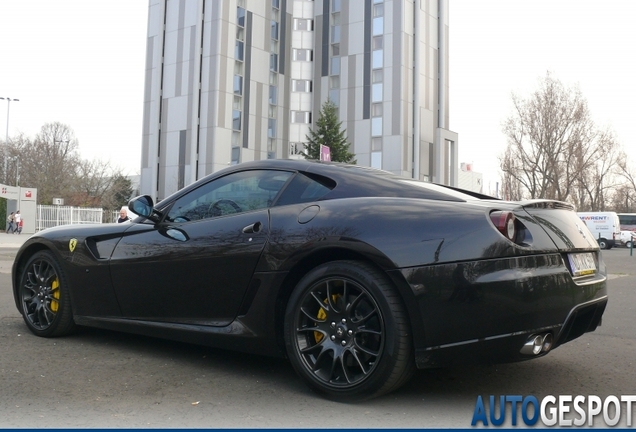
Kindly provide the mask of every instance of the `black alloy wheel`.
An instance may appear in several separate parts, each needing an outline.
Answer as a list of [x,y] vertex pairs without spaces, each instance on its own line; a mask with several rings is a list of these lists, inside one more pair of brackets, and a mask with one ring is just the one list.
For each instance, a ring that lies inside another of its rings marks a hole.
[[67,280],[52,253],[48,251],[40,251],[33,255],[22,269],[18,291],[20,300],[21,312],[26,324],[33,333],[39,336],[48,337],[62,336],[71,332],[75,326],[72,315],[70,298]]
[[383,273],[367,264],[355,261],[338,261],[324,264],[311,271],[301,280],[292,294],[286,311],[285,338],[289,357],[298,374],[317,392],[332,399],[343,401],[356,401],[378,396],[396,389],[406,381],[414,369],[412,343],[406,314],[401,299]]

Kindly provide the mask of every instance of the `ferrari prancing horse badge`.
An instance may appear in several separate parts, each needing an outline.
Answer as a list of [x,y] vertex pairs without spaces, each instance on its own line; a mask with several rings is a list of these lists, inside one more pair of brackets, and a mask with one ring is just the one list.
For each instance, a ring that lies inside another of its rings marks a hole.
[[74,252],[75,249],[77,244],[77,239],[73,238],[69,240],[69,248],[70,252]]

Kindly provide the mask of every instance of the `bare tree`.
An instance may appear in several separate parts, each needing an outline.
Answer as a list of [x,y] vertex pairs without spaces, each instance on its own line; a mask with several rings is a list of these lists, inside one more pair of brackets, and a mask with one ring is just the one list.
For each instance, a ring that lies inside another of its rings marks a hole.
[[58,122],[45,124],[28,148],[23,148],[20,156],[21,176],[23,184],[38,188],[38,194],[39,202],[43,204],[50,204],[53,197],[68,197],[72,190],[74,182],[77,176],[77,168],[80,162],[78,151],[78,142],[71,128]]
[[120,169],[113,168],[110,163],[98,160],[90,161],[81,158],[78,151],[79,145],[72,129],[63,123],[55,122],[44,125],[34,140],[21,134],[11,140],[9,144],[1,148],[3,167],[7,164],[3,174],[5,183],[38,188],[38,204],[50,204],[55,197],[63,198],[67,204],[77,206],[90,206],[101,207],[111,210],[127,203],[132,193],[131,181],[123,176]]
[[636,212],[636,168],[632,167],[624,154],[618,161],[618,171],[624,182],[617,190],[615,201],[619,201],[624,208],[616,211],[629,212]]
[[618,161],[625,155],[620,150],[612,132],[607,131],[602,133],[597,133],[591,150],[582,153],[585,160],[577,166],[580,167],[575,186],[576,191],[573,195],[573,200],[579,211],[602,211],[606,209],[611,194],[617,186],[617,173]]
[[504,154],[500,159],[502,166],[506,166],[507,168],[503,173],[502,190],[503,198],[506,200],[518,201],[524,199],[524,191],[522,187],[522,183],[516,179],[521,176],[520,165],[515,163],[515,161],[512,157],[510,146],[506,150]]
[[614,171],[617,159],[617,147],[613,134],[598,131],[592,119],[585,99],[577,87],[567,88],[549,73],[540,82],[539,88],[529,98],[525,99],[513,94],[514,113],[504,122],[503,131],[507,138],[508,144],[504,154],[499,158],[500,166],[510,190],[516,185],[520,190],[523,198],[544,198],[571,201],[587,202],[596,206],[604,205],[604,193],[611,184],[608,179]]
[[110,163],[98,160],[91,161],[87,160],[80,160],[77,165],[75,173],[76,177],[71,190],[72,194],[68,202],[69,205],[82,206],[101,207],[105,196],[113,186],[116,178],[122,175],[120,172],[115,172],[111,167]]

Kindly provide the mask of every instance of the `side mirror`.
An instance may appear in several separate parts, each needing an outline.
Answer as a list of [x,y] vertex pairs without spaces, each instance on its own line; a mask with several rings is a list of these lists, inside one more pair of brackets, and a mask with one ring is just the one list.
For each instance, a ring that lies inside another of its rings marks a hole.
[[154,210],[154,204],[152,198],[148,195],[144,195],[133,198],[131,201],[130,199],[128,206],[129,210],[138,215],[145,217],[154,222],[159,222],[160,218],[160,213]]

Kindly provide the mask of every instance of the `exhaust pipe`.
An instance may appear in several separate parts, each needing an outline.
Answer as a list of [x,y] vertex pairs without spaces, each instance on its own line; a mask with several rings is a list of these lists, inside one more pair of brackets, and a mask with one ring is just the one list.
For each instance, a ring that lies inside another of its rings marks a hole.
[[543,353],[547,353],[551,348],[553,344],[553,334],[548,332],[543,334],[535,335],[530,336],[526,342],[520,350],[521,354],[527,355],[531,355],[535,356]]

